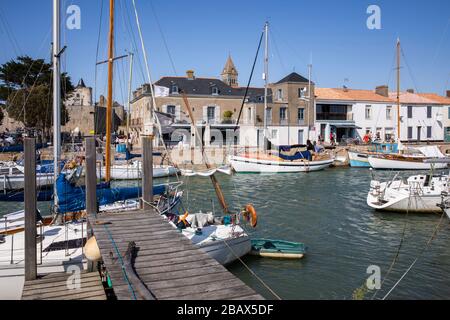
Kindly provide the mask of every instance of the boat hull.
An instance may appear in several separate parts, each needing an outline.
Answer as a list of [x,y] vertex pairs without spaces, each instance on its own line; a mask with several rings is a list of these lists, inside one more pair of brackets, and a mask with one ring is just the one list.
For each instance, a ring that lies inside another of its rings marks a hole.
[[202,245],[199,246],[201,250],[208,254],[222,265],[228,265],[232,263],[239,258],[247,254],[251,251],[251,242],[250,238],[246,235],[240,237],[224,240],[219,240]]
[[[11,190],[19,190],[24,189],[25,183],[25,174],[15,174],[13,175],[6,175],[0,176],[0,192]],[[47,187],[53,185],[54,179],[54,173],[37,173],[36,176],[36,187],[38,188]]]
[[375,169],[386,170],[392,169],[397,170],[429,170],[433,167],[435,169],[443,169],[447,168],[447,163],[437,163],[433,164],[429,163],[425,163],[420,161],[414,161],[400,160],[388,159],[376,157],[369,156],[368,160],[371,167]]
[[349,151],[348,153],[349,157],[349,163],[351,167],[359,167],[370,168],[370,164],[368,160],[368,155],[364,153],[358,152]]
[[[142,173],[141,169],[135,166],[127,166],[118,166],[117,167],[113,166],[111,168],[111,179],[116,180],[137,180],[142,178]],[[160,167],[153,167],[153,178],[159,178],[172,176],[177,174],[178,170],[172,166],[164,166]],[[101,171],[101,176],[104,177],[106,173],[106,171],[103,167]],[[100,174],[97,173],[97,176],[100,180]]]
[[235,156],[231,156],[229,161],[235,171],[239,173],[283,173],[306,172],[317,171],[322,170],[330,166],[335,160],[331,159],[319,161],[277,161]]

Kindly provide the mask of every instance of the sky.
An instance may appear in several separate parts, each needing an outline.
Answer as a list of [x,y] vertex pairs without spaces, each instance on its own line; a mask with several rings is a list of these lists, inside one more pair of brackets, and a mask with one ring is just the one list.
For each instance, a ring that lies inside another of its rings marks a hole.
[[[135,0],[142,28],[152,80],[156,80],[163,76],[184,76],[186,70],[193,69],[197,77],[218,77],[230,53],[239,72],[239,80],[241,87],[247,84],[258,43],[265,21],[269,21],[269,82],[276,82],[294,70],[307,78],[308,72],[307,64],[312,63],[312,80],[320,87],[347,87],[357,89],[374,89],[377,85],[388,84],[391,89],[395,90],[395,39],[400,38],[402,46],[401,84],[402,90],[412,88],[419,92],[433,92],[443,95],[445,90],[450,90],[450,0],[415,1],[411,0],[382,1],[348,0],[344,1],[318,0],[314,1],[292,0],[236,0],[218,1],[196,0]],[[62,60],[63,70],[68,72],[75,84],[82,77],[88,86],[93,87],[96,96],[106,93],[107,77],[106,65],[96,66],[96,62],[107,58],[109,0],[62,0],[62,45],[68,45]],[[52,7],[52,0],[0,0],[0,64],[21,55],[50,59]],[[133,69],[133,90],[147,81],[141,46],[137,29],[132,0],[116,0],[116,57],[131,51],[136,52],[136,62]],[[114,81],[116,100],[123,103],[127,97],[128,59],[116,61]],[[64,25],[69,16],[65,12],[69,5],[78,5],[81,11],[81,30],[69,30]],[[381,29],[370,30],[367,26],[369,5],[379,5],[381,16]],[[251,86],[263,86],[263,51],[260,51]]]

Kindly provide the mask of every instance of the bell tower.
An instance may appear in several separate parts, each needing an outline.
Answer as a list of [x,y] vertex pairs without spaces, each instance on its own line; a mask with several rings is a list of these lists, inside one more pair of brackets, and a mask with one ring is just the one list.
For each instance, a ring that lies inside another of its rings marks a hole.
[[231,55],[229,55],[224,68],[221,74],[222,80],[224,82],[230,86],[234,87],[238,87],[238,73],[236,68],[231,57]]

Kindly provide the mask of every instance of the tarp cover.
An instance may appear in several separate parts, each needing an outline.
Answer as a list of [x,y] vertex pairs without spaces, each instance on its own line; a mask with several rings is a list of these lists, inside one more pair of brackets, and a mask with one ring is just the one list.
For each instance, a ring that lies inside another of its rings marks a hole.
[[310,152],[310,151],[307,150],[305,145],[294,145],[290,146],[279,146],[279,157],[283,159],[283,160],[287,160],[291,161],[303,159],[310,160],[312,156]]
[[446,156],[442,154],[442,153],[437,146],[428,146],[424,147],[416,148],[427,157],[432,158],[443,158]]
[[[71,184],[66,178],[66,174],[60,174],[56,182],[57,186],[58,205],[59,213],[78,212],[85,209],[85,187],[78,187]],[[98,205],[100,206],[126,200],[140,197],[143,189],[139,187],[130,187],[112,188],[108,186],[104,188],[97,188],[96,192]],[[166,190],[166,185],[158,185],[153,187],[153,195],[162,195]]]

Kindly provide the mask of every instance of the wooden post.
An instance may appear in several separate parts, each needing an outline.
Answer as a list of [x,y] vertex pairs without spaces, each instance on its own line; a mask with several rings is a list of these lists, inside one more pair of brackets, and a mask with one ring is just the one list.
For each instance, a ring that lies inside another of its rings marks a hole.
[[143,203],[142,207],[144,210],[151,209],[151,206],[148,204],[153,202],[153,137],[147,136],[142,138],[142,193]]
[[96,183],[97,182],[96,171],[96,153],[95,138],[86,138],[86,172],[85,176],[86,192],[86,212],[88,216],[91,215],[95,216],[97,213]]
[[24,141],[25,165],[25,188],[24,192],[25,212],[25,281],[37,279],[37,253],[36,238],[37,234],[36,227],[36,213],[37,209],[36,196],[36,142],[35,138],[26,138]]

